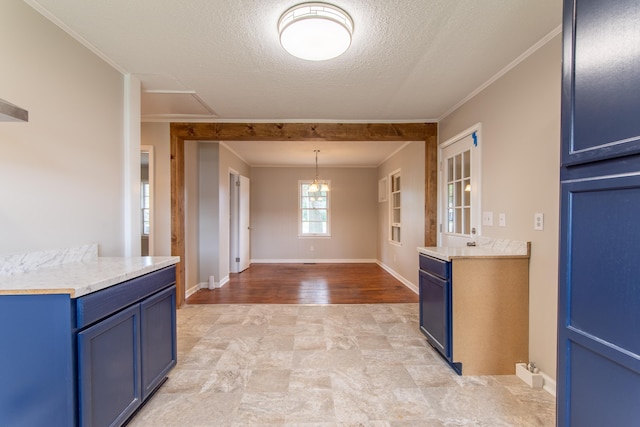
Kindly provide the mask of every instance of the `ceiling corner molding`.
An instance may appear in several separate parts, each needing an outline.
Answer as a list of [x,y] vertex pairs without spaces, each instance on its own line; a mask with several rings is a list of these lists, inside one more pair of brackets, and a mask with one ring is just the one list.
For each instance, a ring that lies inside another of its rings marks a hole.
[[485,89],[507,73],[525,60],[534,53],[545,45],[555,37],[562,32],[562,25],[560,25],[553,30],[540,40],[524,52],[505,67],[476,89],[460,101],[443,113],[437,120],[438,123],[456,110]]
[[39,4],[37,0],[22,0],[52,23],[61,29],[74,39],[100,58],[123,75],[129,74],[129,72],[116,63],[95,46],[88,41],[73,30],[41,5]]

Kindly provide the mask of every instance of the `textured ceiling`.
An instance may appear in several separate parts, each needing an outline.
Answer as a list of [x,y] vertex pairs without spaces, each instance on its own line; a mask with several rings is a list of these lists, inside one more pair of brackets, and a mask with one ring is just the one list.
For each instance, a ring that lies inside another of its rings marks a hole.
[[355,23],[352,46],[343,56],[324,62],[305,61],[289,56],[279,44],[276,28],[279,15],[300,0],[120,0],[98,1],[76,0],[24,0],[29,4],[122,71],[136,75],[143,83],[142,114],[145,121],[322,121],[347,122],[434,121],[439,119],[505,69],[524,53],[550,34],[557,32],[561,22],[561,0],[337,0],[331,2],[349,12]]

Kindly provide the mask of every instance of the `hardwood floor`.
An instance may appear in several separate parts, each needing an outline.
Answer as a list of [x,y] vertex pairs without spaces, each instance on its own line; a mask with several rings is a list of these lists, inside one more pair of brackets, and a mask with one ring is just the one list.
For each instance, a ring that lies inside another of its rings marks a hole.
[[213,290],[204,289],[200,290],[187,299],[187,304],[361,304],[384,303],[418,303],[418,296],[408,288],[379,266],[372,263],[366,264],[252,264],[250,268],[239,274],[231,274],[229,282],[221,288]]

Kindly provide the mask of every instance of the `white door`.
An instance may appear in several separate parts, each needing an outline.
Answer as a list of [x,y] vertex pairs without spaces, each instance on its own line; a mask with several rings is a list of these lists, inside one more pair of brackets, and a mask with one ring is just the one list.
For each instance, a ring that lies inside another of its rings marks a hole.
[[240,272],[246,269],[250,266],[250,182],[249,178],[240,175],[239,184],[240,182],[239,191],[239,256],[238,271]]
[[476,239],[480,234],[480,146],[480,129],[478,125],[441,144],[439,152],[440,178],[440,200],[438,245],[443,246],[462,246]]

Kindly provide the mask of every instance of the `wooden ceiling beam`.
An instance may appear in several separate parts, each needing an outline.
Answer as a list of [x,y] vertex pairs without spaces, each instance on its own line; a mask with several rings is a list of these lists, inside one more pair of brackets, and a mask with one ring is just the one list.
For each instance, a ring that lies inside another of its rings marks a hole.
[[437,123],[366,123],[362,124],[354,123],[171,123],[171,134],[184,140],[248,141],[342,141],[422,141],[437,135]]

